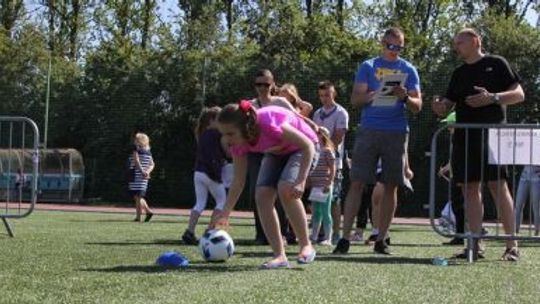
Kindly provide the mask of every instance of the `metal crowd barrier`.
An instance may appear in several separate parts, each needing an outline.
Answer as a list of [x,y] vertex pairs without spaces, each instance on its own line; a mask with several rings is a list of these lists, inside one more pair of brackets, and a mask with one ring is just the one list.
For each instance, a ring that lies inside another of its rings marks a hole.
[[9,236],[13,237],[13,231],[7,220],[26,217],[31,214],[34,209],[37,198],[38,170],[39,166],[39,132],[36,124],[30,119],[23,117],[14,117],[0,116],[0,216]]
[[[459,165],[467,172],[466,167],[472,164],[469,145],[469,134],[473,132],[481,133],[481,153],[487,153],[487,159],[482,158],[481,168],[487,165],[496,165],[505,166],[507,170],[507,182],[514,204],[512,218],[516,219],[515,199],[522,169],[528,166],[539,166],[540,162],[540,125],[534,124],[451,124],[440,128],[434,133],[431,144],[429,210],[431,225],[435,232],[445,237],[452,238],[456,237],[464,239],[466,243],[467,260],[473,263],[473,245],[475,241],[480,239],[501,240],[540,240],[538,235],[540,214],[540,201],[532,201],[530,192],[528,197],[529,213],[529,219],[528,224],[519,226],[517,231],[515,223],[511,234],[506,234],[501,231],[499,220],[501,215],[498,211],[494,223],[486,223],[483,219],[483,224],[489,228],[489,232],[477,234],[470,232],[467,227],[467,198],[463,196],[465,215],[465,233],[459,233],[446,229],[438,223],[437,213],[440,209],[437,205],[437,199],[441,199],[442,195],[441,190],[446,192],[445,198],[449,202],[453,199],[452,194],[453,176],[448,176],[443,179],[438,173],[441,164],[446,164],[452,157],[452,133],[461,129],[465,137],[464,164],[451,164],[454,170]],[[482,193],[484,193],[486,182],[483,170],[480,176]],[[465,173],[464,183],[460,187],[466,187],[469,175]],[[485,207],[488,195],[482,194],[482,200]],[[446,147],[439,149],[440,142],[446,142]],[[494,204],[499,201],[499,197],[491,197]],[[536,224],[532,219],[535,211]],[[500,194],[499,183],[496,192]],[[459,190],[457,195],[463,195]],[[536,167],[535,170],[540,170],[540,167]],[[499,207],[495,205],[497,212]],[[444,148],[448,149],[446,154]],[[448,136],[442,139],[441,136]]]

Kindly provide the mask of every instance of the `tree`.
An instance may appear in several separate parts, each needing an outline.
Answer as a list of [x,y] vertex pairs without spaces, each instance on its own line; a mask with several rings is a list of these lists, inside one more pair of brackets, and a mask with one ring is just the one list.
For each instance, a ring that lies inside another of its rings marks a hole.
[[23,0],[1,0],[0,5],[0,23],[5,31],[5,34],[11,38],[12,31],[17,21],[21,16],[24,12]]

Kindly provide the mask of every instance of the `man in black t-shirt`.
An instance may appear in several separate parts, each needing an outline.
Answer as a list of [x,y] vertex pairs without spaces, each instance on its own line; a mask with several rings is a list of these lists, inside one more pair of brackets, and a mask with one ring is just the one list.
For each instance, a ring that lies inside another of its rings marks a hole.
[[[454,47],[457,54],[465,63],[459,67],[453,72],[446,95],[441,99],[435,98],[432,104],[432,108],[436,114],[442,117],[455,107],[457,123],[476,123],[487,124],[504,122],[506,106],[520,103],[525,99],[519,76],[509,65],[503,57],[483,54],[481,47],[481,37],[472,29],[462,29],[454,38]],[[514,232],[514,224],[513,201],[506,180],[505,168],[493,165],[487,165],[487,134],[481,129],[456,129],[453,139],[452,164],[455,180],[462,188],[463,194],[466,200],[466,213],[470,231],[479,236],[482,228],[483,208],[481,193],[481,180],[486,180],[491,194],[497,201],[505,233],[509,235]],[[520,258],[516,240],[507,240],[502,260],[516,261]],[[477,242],[474,247],[474,258],[483,258],[483,253]],[[464,253],[457,257],[466,257]]]

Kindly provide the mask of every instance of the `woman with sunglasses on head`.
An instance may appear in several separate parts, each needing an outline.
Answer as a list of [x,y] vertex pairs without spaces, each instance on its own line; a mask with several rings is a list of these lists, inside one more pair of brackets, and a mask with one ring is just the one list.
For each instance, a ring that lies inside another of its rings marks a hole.
[[248,168],[248,152],[265,153],[261,163],[261,169],[256,181],[256,201],[264,231],[273,251],[273,258],[262,265],[262,269],[288,268],[289,264],[284,248],[284,244],[280,234],[280,226],[274,206],[277,197],[280,197],[283,207],[298,238],[300,249],[297,259],[298,264],[307,264],[313,262],[316,253],[309,239],[306,215],[301,199],[309,172],[313,165],[317,163],[319,141],[316,133],[300,116],[279,106],[270,106],[255,110],[249,101],[242,101],[238,104],[230,104],[224,107],[218,118],[218,127],[225,140],[230,146],[234,169],[234,178],[223,210],[214,210],[210,227],[218,225],[227,225],[229,214],[234,207],[244,187]]

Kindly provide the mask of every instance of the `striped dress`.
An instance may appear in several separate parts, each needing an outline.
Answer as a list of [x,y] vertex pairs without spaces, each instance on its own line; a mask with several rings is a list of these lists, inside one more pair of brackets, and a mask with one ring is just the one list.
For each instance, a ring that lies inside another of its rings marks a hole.
[[310,173],[309,175],[311,187],[327,187],[331,186],[333,181],[330,178],[330,168],[335,162],[335,156],[334,152],[330,149],[325,147],[321,147],[320,157],[314,169]]
[[[129,157],[129,168],[131,176],[128,185],[130,191],[138,192],[144,196],[148,186],[148,179],[145,179],[142,173],[138,168],[133,157],[133,153]],[[146,170],[152,165],[153,161],[152,155],[150,149],[146,149],[136,146],[134,146],[133,152],[138,152],[139,160],[143,169]]]

